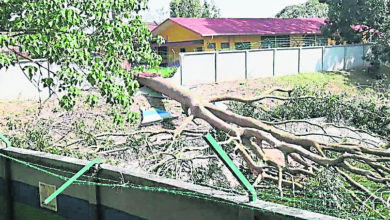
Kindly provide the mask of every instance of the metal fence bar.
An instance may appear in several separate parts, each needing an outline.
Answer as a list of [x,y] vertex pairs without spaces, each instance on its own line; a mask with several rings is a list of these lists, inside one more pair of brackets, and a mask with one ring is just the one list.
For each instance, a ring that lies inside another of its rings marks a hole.
[[0,140],[1,140],[6,144],[6,148],[11,147],[11,143],[9,141],[4,135],[0,134]]
[[222,148],[211,135],[209,132],[204,138],[213,148],[214,150],[222,161],[228,168],[236,178],[241,184],[248,192],[250,194],[249,199],[251,201],[255,201],[257,200],[257,196],[256,192],[254,188],[245,177],[233,162]]
[[84,167],[77,173],[71,178],[66,182],[57,190],[44,201],[44,204],[47,205],[68,187],[76,180],[91,168],[94,164],[101,163],[101,159],[95,159],[89,163]]

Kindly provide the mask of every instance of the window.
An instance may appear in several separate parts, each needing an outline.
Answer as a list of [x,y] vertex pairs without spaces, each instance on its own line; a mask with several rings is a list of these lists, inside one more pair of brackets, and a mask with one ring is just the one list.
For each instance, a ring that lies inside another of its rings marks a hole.
[[275,43],[276,47],[290,47],[290,36],[288,35],[279,35],[281,36],[276,36],[275,41],[276,41]]
[[180,52],[183,53],[181,52],[186,52],[186,49],[184,48],[180,48]]
[[203,50],[203,48],[202,47],[198,47],[194,50],[197,52],[202,52]]
[[224,49],[230,49],[230,43],[228,42],[225,42],[221,43],[221,47],[222,51]]
[[275,46],[275,37],[273,36],[261,36],[261,48],[274,48]]
[[208,43],[208,44],[207,48],[210,49],[216,49],[216,44],[214,43]]
[[316,44],[316,36],[314,35],[307,35],[303,37],[303,47],[311,46],[315,46]]
[[239,42],[235,43],[235,49],[238,50],[246,50],[251,49],[251,43],[249,42]]

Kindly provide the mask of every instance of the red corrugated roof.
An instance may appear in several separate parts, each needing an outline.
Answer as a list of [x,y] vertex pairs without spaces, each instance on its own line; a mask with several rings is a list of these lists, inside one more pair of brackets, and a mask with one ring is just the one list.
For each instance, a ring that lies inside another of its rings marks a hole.
[[315,18],[290,18],[286,19],[278,18],[230,18],[218,18],[214,19],[206,18],[170,18],[169,20],[202,36],[232,35],[258,35],[303,34],[321,34],[321,27],[325,25],[325,19]]
[[380,36],[381,32],[375,29],[368,27],[370,26],[364,25],[359,24],[357,25],[352,25],[351,27],[354,31],[363,32],[370,31],[368,32],[379,34]]
[[148,28],[151,32],[152,31],[159,26],[156,26],[158,25],[149,24],[148,23]]

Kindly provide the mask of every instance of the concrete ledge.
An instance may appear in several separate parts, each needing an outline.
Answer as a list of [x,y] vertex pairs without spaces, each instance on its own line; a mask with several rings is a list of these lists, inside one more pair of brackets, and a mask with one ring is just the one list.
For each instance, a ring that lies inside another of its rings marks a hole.
[[[198,198],[192,198],[182,195],[173,195],[166,193],[142,191],[130,188],[114,189],[107,187],[99,187],[93,191],[89,189],[95,186],[81,185],[76,185],[69,187],[74,189],[65,190],[63,194],[76,198],[85,200],[102,205],[149,219],[154,219],[161,215],[166,216],[172,219],[180,219],[191,214],[191,219],[219,219],[219,217],[226,219],[255,219],[262,218],[266,219],[270,218],[275,219],[338,219],[333,217],[263,201],[248,202],[248,196],[244,195],[236,195],[211,188],[188,183],[178,180],[168,179],[145,173],[137,173],[109,165],[102,164],[99,174],[99,178],[118,180],[123,177],[125,181],[138,185],[154,187],[165,187],[171,189],[178,189],[182,191],[195,192],[212,197],[219,202],[205,200]],[[16,148],[8,148],[0,147],[0,152],[6,155],[20,160],[53,168],[60,169],[75,173],[88,163],[88,161],[46,153]],[[12,181],[17,181],[36,186],[38,179],[52,181],[46,174],[38,171],[33,173],[33,177],[29,176],[27,172],[32,172],[31,169],[23,165],[11,161],[11,165]],[[58,179],[53,182],[57,187],[64,182]],[[6,161],[0,155],[0,161]],[[156,209],[157,204],[162,207]],[[100,195],[91,195],[92,192]],[[203,211],[197,212],[198,209]]]

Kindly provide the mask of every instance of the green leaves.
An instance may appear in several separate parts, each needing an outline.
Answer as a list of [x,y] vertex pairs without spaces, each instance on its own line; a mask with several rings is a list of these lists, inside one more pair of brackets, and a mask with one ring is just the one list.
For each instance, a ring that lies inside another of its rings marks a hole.
[[[61,98],[60,105],[67,110],[71,110],[80,96],[82,86],[92,86],[100,92],[100,96],[109,104],[125,113],[134,101],[131,97],[138,88],[138,84],[129,72],[123,69],[123,64],[126,60],[132,67],[143,66],[157,66],[161,59],[158,55],[154,53],[149,42],[158,40],[153,37],[148,29],[142,22],[138,12],[146,7],[146,0],[87,0],[83,1],[71,0],[33,0],[29,1],[9,0],[1,2],[0,15],[0,29],[5,31],[0,37],[0,47],[25,52],[30,59],[46,59],[50,63],[60,67],[57,71],[50,70],[50,76],[43,75],[41,81],[43,87],[57,88],[61,92],[66,91],[66,95]],[[7,67],[15,64],[16,55],[10,55],[0,54],[0,67]],[[29,65],[23,68],[30,80],[36,75],[41,73],[35,65]],[[98,102],[98,96],[91,95],[86,97],[85,102],[94,107]],[[118,122],[125,121],[125,115],[122,121],[120,116],[115,117]],[[127,121],[135,121],[133,116]]]
[[[375,33],[368,30],[371,29],[382,31],[383,29],[384,20],[389,12],[389,5],[386,4],[386,1],[380,0],[351,0],[347,1],[328,1],[329,7],[329,18],[328,25],[324,27],[323,34],[333,38],[336,42],[341,44],[345,42],[350,43],[360,43],[364,40],[362,32],[365,33],[367,39],[371,37],[370,35]],[[369,29],[365,30],[357,31],[350,27],[354,25],[365,25]],[[374,39],[375,36],[371,35]]]
[[[339,44],[348,43],[357,43],[373,41],[376,42],[371,49],[371,53],[364,59],[370,61],[371,66],[369,70],[379,78],[383,77],[384,74],[380,72],[379,67],[381,63],[386,63],[390,62],[390,2],[382,0],[355,0],[343,1],[328,1],[329,7],[329,24],[323,28],[323,34],[332,38]],[[359,25],[358,30],[355,30],[350,27],[355,25]]]
[[203,5],[202,6],[199,0],[172,0],[170,3],[170,16],[173,17],[195,17],[200,18],[198,17],[209,18],[216,18],[220,17],[220,10],[211,0],[211,4],[208,0],[203,1]]
[[30,66],[25,66],[23,69],[23,71],[27,71],[28,77],[29,80],[31,81],[33,77],[38,70],[38,67],[29,65]]
[[97,96],[93,95],[88,95],[85,101],[86,105],[87,104],[92,108],[93,108],[97,105],[99,100]]
[[328,6],[327,4],[319,3],[318,1],[308,0],[306,3],[297,5],[288,6],[283,9],[278,13],[277,12],[276,17],[281,18],[327,18],[328,16]]

